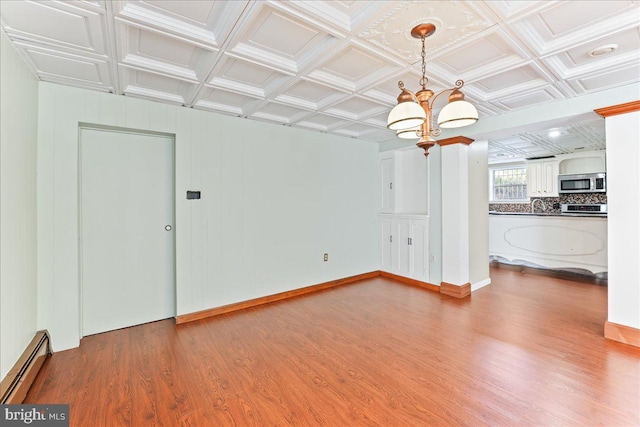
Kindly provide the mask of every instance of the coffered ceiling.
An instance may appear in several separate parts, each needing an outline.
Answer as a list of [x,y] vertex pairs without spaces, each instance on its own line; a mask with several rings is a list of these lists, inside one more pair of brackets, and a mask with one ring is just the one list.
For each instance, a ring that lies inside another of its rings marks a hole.
[[[437,92],[463,78],[466,98],[477,106],[481,118],[503,114],[552,101],[584,95],[636,82],[640,79],[640,7],[636,1],[152,1],[0,1],[0,24],[28,65],[41,80],[158,101],[279,124],[345,136],[378,143],[394,139],[396,134],[386,128],[386,116],[396,101],[398,80],[403,80],[408,88],[417,90],[420,73],[420,41],[410,37],[409,30],[419,23],[432,22],[438,29],[426,42],[428,87]],[[564,127],[560,138],[550,140],[544,131],[490,142],[491,158],[527,157],[568,152],[582,146],[584,150],[604,148],[603,123],[595,122]],[[596,48],[615,44],[616,49],[605,55],[591,54]],[[444,105],[441,99],[435,105],[436,113]]]

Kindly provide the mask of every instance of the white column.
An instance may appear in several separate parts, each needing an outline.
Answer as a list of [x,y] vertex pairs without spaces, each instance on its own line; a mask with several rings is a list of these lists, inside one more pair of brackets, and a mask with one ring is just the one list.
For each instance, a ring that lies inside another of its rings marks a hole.
[[442,280],[440,293],[462,298],[470,294],[469,271],[469,174],[468,162],[470,138],[456,137],[447,140],[439,141],[441,148],[442,194]]
[[473,292],[491,283],[489,264],[489,220],[488,207],[489,203],[488,180],[488,140],[476,140],[469,147],[469,155],[468,159],[469,169],[469,186],[468,190],[469,206],[469,281]]
[[640,112],[637,105],[635,111],[609,116],[598,111],[606,117],[607,167],[608,233],[608,320],[605,326],[605,337],[635,345],[640,347],[640,170]]

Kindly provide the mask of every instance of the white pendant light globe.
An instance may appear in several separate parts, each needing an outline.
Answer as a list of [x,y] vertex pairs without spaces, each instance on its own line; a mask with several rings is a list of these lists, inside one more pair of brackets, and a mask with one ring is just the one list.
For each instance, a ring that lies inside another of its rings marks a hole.
[[467,126],[473,124],[478,121],[478,113],[476,108],[469,102],[462,100],[458,100],[449,103],[443,107],[438,116],[438,126],[442,128],[455,128]]
[[420,139],[420,134],[421,128],[422,127],[418,126],[412,128],[401,130],[396,131],[396,135],[398,138],[405,139]]
[[389,114],[387,127],[392,130],[405,130],[411,128],[419,127],[426,119],[426,114],[423,108],[415,102],[409,101],[398,103],[391,111]]

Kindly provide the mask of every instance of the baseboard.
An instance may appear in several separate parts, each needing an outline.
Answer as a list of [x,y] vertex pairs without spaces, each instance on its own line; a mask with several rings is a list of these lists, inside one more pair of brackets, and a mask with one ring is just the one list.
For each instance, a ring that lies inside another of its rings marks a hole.
[[458,298],[465,298],[471,294],[471,284],[467,283],[462,285],[457,285],[445,282],[442,282],[440,286],[440,293],[450,296]]
[[637,347],[640,347],[640,329],[635,328],[607,321],[604,326],[604,334],[605,338],[611,340],[619,342]]
[[[175,317],[176,324],[180,324],[203,319],[248,308],[299,296],[318,291],[347,284],[366,279],[381,276],[426,289],[431,291],[445,293],[440,286],[387,272],[378,270],[373,272],[365,273],[315,285],[249,300],[186,314],[180,315]],[[470,294],[470,286],[468,283],[462,290],[468,294],[457,297],[461,298]],[[452,296],[458,296],[454,291]]]
[[373,272],[365,273],[340,279],[293,290],[275,294],[240,302],[187,314],[176,316],[175,320],[176,324],[180,324],[236,311],[269,303],[295,297],[354,282],[370,278],[377,277],[381,274],[378,270]]
[[45,361],[47,356],[51,354],[50,338],[47,330],[38,331],[17,362],[0,383],[0,404],[21,404],[24,400],[32,384]]
[[380,270],[379,274],[380,276],[396,280],[404,283],[409,284],[427,289],[436,292],[440,292],[440,287],[436,285],[430,283],[419,281],[415,279],[409,278]]
[[492,283],[490,278],[487,278],[487,279],[471,284],[471,292],[473,292],[482,288]]

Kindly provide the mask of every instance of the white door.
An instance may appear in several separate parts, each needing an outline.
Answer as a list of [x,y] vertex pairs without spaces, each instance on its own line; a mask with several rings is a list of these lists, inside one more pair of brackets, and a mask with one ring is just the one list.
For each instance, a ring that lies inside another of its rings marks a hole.
[[381,247],[382,251],[381,258],[381,270],[391,272],[393,267],[392,266],[392,252],[393,239],[392,232],[392,218],[381,218],[382,232],[382,238]]
[[175,316],[173,178],[173,138],[162,136],[83,128],[80,135],[81,271],[82,303],[82,336],[89,335]]
[[397,222],[396,234],[397,238],[397,243],[395,243],[398,249],[397,251],[398,257],[396,266],[398,274],[406,277],[410,277],[411,270],[410,269],[411,265],[410,250],[410,237],[411,235],[410,220],[400,219]]
[[394,191],[393,187],[394,167],[393,159],[382,159],[380,162],[381,186],[381,201],[380,212],[391,213],[394,211]]
[[411,221],[411,238],[412,260],[412,272],[411,277],[421,281],[428,282],[429,278],[428,245],[428,225],[427,221],[417,220]]

